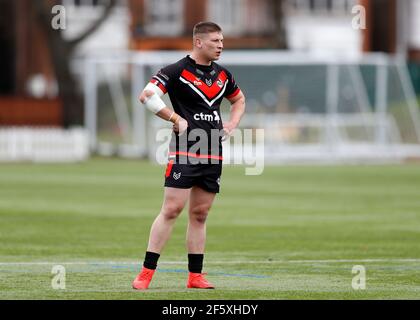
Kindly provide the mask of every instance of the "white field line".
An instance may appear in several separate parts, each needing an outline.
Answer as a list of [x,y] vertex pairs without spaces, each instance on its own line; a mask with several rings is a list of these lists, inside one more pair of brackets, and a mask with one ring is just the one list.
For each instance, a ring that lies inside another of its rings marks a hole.
[[[298,264],[313,263],[343,263],[350,262],[348,263],[375,262],[420,262],[420,258],[380,258],[376,259],[337,259],[315,260],[246,260],[206,261],[205,264],[281,264],[294,263]],[[0,266],[17,265],[53,265],[57,264],[68,265],[138,265],[142,263],[142,261],[137,261],[66,261],[46,261],[24,262],[0,262]],[[158,265],[183,265],[187,263],[187,261],[161,261]]]

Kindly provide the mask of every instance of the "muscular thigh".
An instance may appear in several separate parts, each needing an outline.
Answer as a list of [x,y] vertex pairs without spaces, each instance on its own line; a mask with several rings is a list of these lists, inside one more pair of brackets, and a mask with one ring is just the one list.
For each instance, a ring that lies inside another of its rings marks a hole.
[[182,209],[185,205],[189,197],[191,189],[182,189],[169,187],[165,187],[164,195],[164,199],[162,207],[163,210]]
[[216,195],[216,193],[210,192],[207,191],[199,187],[195,186],[191,188],[189,208],[190,213],[195,212],[206,211],[210,210]]

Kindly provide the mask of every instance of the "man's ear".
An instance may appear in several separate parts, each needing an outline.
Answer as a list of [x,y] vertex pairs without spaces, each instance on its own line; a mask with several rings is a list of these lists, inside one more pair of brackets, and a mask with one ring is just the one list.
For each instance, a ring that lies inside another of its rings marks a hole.
[[200,38],[195,38],[194,42],[195,40],[195,46],[199,48],[202,48],[202,42]]

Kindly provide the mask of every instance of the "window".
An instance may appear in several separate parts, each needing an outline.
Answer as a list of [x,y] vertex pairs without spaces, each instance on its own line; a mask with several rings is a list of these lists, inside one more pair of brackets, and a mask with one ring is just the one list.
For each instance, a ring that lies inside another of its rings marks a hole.
[[184,30],[184,0],[146,0],[145,3],[146,16],[145,23],[145,30],[147,35],[158,36],[156,35],[165,36],[174,36],[181,35]]
[[343,15],[351,14],[351,8],[359,2],[356,0],[287,0],[287,8],[289,12],[300,14],[304,13],[319,14],[317,13],[323,14],[327,13],[331,15]]
[[[109,2],[109,0],[63,0],[63,5],[68,6],[104,6],[108,4]],[[116,5],[124,5],[126,1],[127,0],[117,0]]]

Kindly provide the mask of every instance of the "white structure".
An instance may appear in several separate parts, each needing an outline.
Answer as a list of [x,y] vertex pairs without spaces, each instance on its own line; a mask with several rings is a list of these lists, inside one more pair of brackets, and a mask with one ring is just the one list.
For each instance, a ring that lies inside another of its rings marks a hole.
[[75,128],[67,130],[55,128],[12,127],[4,127],[0,129],[0,162],[16,162],[20,161],[43,162],[71,162],[88,160],[89,155],[89,148],[87,131],[82,128]]

